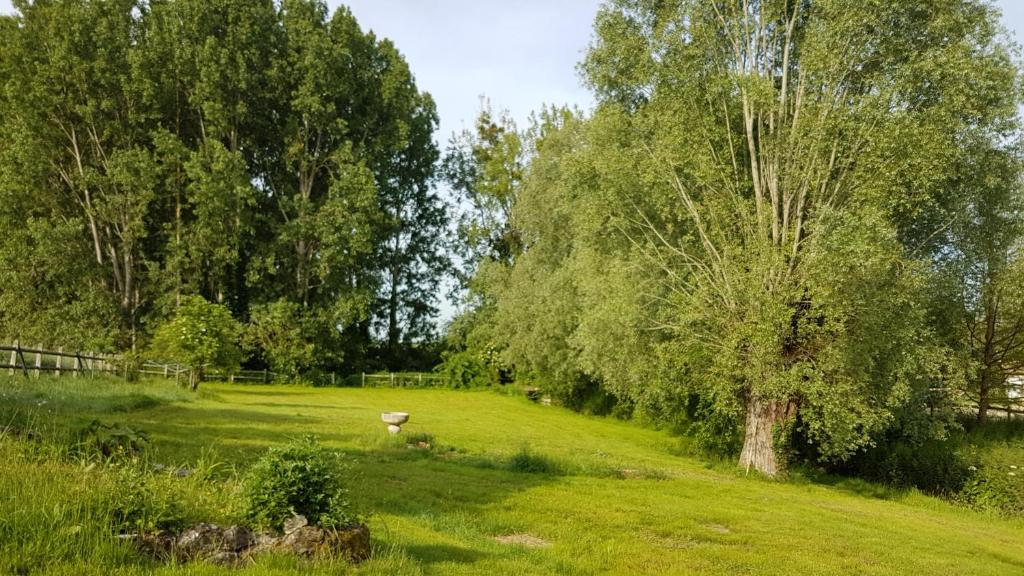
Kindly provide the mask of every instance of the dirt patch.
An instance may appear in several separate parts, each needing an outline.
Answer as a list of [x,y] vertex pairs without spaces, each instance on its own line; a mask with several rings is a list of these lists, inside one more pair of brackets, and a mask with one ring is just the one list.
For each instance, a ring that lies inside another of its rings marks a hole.
[[527,534],[511,534],[511,535],[494,536],[494,540],[504,544],[515,544],[530,547],[547,547],[551,545],[551,543],[538,537]]

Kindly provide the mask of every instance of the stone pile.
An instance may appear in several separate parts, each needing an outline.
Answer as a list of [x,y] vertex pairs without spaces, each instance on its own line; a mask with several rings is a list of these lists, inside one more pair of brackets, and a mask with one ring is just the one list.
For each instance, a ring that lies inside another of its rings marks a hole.
[[328,530],[309,525],[305,516],[295,516],[284,523],[284,534],[276,535],[267,532],[255,533],[244,527],[235,525],[224,528],[214,524],[199,523],[178,534],[123,534],[120,539],[132,542],[147,554],[159,560],[182,562],[201,560],[224,565],[234,565],[263,552],[287,553],[307,558],[322,557],[343,557],[352,562],[359,562],[370,558],[370,537],[368,527],[361,525],[335,530]]

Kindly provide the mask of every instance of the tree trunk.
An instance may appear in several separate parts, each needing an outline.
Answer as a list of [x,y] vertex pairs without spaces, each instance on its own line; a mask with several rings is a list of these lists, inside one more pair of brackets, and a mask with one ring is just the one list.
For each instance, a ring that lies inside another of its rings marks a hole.
[[752,468],[772,478],[784,468],[785,462],[778,458],[774,441],[776,427],[782,425],[795,411],[795,404],[790,401],[764,400],[751,393],[748,399],[744,441],[740,457],[739,464],[748,471]]
[[990,394],[987,375],[981,379],[979,394],[979,398],[977,420],[978,424],[985,425],[988,419],[988,414],[991,404]]
[[996,330],[998,310],[998,303],[995,298],[990,296],[985,303],[985,317],[986,327],[983,346],[982,359],[982,368],[979,380],[978,424],[985,424],[988,418],[988,411],[991,405],[991,399],[990,394],[995,373],[1000,370],[996,356],[995,350]]
[[391,370],[399,369],[396,363],[398,355],[398,348],[400,337],[400,329],[398,324],[399,302],[399,281],[400,275],[397,264],[392,263],[390,273],[391,278],[388,302],[388,363]]

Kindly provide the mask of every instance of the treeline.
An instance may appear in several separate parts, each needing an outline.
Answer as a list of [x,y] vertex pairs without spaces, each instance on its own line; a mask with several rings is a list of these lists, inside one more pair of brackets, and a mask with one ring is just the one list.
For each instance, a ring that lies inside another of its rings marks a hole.
[[534,381],[572,407],[633,415],[687,429],[708,448],[737,457],[742,466],[772,475],[793,461],[842,468],[898,444],[911,456],[947,437],[964,409],[985,422],[993,405],[1009,401],[1008,376],[1024,368],[1024,261],[1021,257],[1020,72],[995,10],[984,1],[960,0],[923,5],[915,1],[859,2],[644,2],[612,0],[597,15],[594,40],[580,68],[599,101],[592,115],[561,109],[547,109],[525,131],[486,110],[475,129],[462,134],[445,163],[446,174],[468,207],[458,224],[470,261],[468,311],[457,319],[449,336],[460,351],[449,355],[446,370],[468,381],[516,377]]
[[438,121],[431,95],[419,90],[406,61],[391,42],[364,31],[345,7],[331,14],[320,0],[106,0],[14,1],[17,14],[0,18],[0,247],[0,336],[91,349],[143,350],[157,327],[171,317],[183,298],[197,296],[227,307],[234,318],[251,326],[252,362],[303,360],[305,367],[356,370],[407,365],[434,334],[439,281],[448,263],[443,244],[448,215],[432,184],[440,153],[431,138]]

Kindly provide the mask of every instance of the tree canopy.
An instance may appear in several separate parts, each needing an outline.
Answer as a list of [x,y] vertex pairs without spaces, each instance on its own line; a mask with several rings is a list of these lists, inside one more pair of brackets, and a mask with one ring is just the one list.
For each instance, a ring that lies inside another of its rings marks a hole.
[[320,0],[73,0],[61,2],[15,2],[17,15],[0,18],[0,122],[7,137],[0,144],[0,220],[4,229],[18,231],[0,238],[0,268],[6,280],[0,332],[11,338],[47,334],[72,347],[130,348],[145,344],[155,328],[192,294],[226,306],[243,322],[273,307],[289,306],[290,314],[273,316],[314,350],[303,369],[372,364],[399,356],[399,349],[431,337],[438,299],[434,290],[444,270],[443,243],[448,214],[432,185],[439,152],[431,137],[438,122],[432,97],[419,90],[404,58],[391,42],[363,31],[347,8],[332,12]]
[[[741,465],[772,475],[784,467],[787,454],[799,453],[816,461],[839,463],[872,446],[908,412],[936,414],[927,433],[941,435],[951,399],[934,391],[963,386],[971,375],[935,319],[949,312],[949,302],[933,298],[946,262],[992,260],[971,237],[1017,239],[1019,234],[1002,223],[1020,192],[1015,148],[1018,74],[992,7],[969,0],[920,5],[916,2],[723,2],[618,0],[607,3],[596,17],[594,42],[580,67],[599,102],[590,118],[564,110],[542,115],[525,135],[532,150],[506,222],[514,222],[524,251],[497,274],[478,269],[477,333],[502,350],[504,362],[560,387],[568,401],[596,385],[641,410],[672,421],[688,417],[713,442],[738,448]],[[960,318],[1007,291],[978,294],[973,279],[954,283],[974,296],[960,299]],[[491,157],[476,155],[476,186],[488,184]]]

